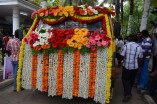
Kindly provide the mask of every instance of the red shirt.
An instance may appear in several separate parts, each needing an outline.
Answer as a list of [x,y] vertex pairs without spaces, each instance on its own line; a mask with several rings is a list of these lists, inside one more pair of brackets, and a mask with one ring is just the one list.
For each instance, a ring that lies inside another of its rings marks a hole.
[[8,36],[4,36],[3,39],[4,45],[4,49],[6,49],[7,44],[9,40],[9,37]]
[[18,61],[19,54],[21,42],[18,38],[12,38],[14,39],[10,39],[7,44],[6,50],[10,50],[11,52],[11,56],[10,56],[13,62],[14,61]]

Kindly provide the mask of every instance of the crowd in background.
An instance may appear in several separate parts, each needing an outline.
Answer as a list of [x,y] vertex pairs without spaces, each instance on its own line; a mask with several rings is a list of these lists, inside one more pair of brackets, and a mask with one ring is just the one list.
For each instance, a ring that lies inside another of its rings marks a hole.
[[[147,93],[151,95],[151,96],[155,96],[155,92],[157,88],[157,45],[157,28],[155,27],[154,26],[149,34],[148,30],[144,30],[140,32],[135,33],[125,37],[123,40],[122,35],[115,39],[116,47],[116,57],[118,64],[119,69],[122,65],[122,80],[124,91],[124,97],[123,102],[126,102],[130,100],[132,96],[132,95],[131,91],[133,86],[136,85],[139,90],[143,93]],[[154,59],[153,60],[152,63],[152,67],[150,70],[149,67],[150,58]]]

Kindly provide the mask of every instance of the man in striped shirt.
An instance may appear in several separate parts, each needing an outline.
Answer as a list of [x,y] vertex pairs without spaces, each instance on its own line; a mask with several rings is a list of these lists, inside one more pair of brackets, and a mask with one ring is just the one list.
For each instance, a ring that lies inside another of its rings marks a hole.
[[152,45],[152,41],[150,37],[149,38],[149,34],[148,30],[144,30],[141,32],[144,38],[142,42],[143,56],[143,64],[140,69],[139,73],[138,86],[141,90],[146,90],[148,79],[148,74],[149,74],[148,70],[149,60],[151,56]]
[[10,56],[12,61],[13,69],[13,73],[14,81],[13,85],[14,87],[14,91],[16,91],[16,79],[18,67],[18,59],[20,48],[21,42],[18,38],[18,32],[16,29],[14,38],[9,40],[7,44],[6,50],[10,51],[11,52],[11,56]]
[[130,42],[129,42],[123,46],[122,50],[120,54],[122,56],[123,62],[122,78],[122,81],[124,89],[124,97],[123,102],[125,102],[129,100],[130,100],[131,96],[132,96],[131,92],[136,76],[139,66],[139,58],[140,60],[143,56],[142,49],[142,47],[138,45],[135,41],[136,41],[136,35],[131,35],[129,36],[130,38]]

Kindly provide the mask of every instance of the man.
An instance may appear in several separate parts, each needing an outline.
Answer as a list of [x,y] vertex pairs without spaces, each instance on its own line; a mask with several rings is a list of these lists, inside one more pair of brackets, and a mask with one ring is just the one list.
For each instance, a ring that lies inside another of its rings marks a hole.
[[118,63],[118,67],[121,67],[121,63],[120,54],[122,48],[124,44],[122,36],[120,36],[119,35],[117,44],[116,49],[116,55]]
[[143,59],[143,64],[140,69],[139,74],[138,86],[142,92],[146,90],[148,81],[148,73],[149,75],[148,69],[149,61],[151,54],[152,45],[152,41],[150,37],[149,38],[149,34],[148,30],[144,30],[140,33],[142,34],[144,39],[143,38],[142,45],[143,53],[143,57],[142,61]]
[[157,27],[155,26],[153,26],[152,30],[150,35],[153,43],[153,56],[152,69],[150,74],[150,78],[148,87],[149,93],[152,97],[155,95],[155,91],[157,88],[157,62],[156,64],[157,60]]
[[21,42],[18,38],[19,34],[18,36],[18,29],[17,31],[16,29],[14,38],[9,40],[7,44],[6,50],[11,51],[11,56],[10,56],[12,61],[13,69],[13,73],[14,83],[13,81],[14,92],[16,92],[16,79],[18,67],[18,59],[20,48]]
[[142,51],[142,47],[138,45],[135,41],[136,41],[136,35],[130,35],[129,38],[130,38],[130,42],[124,45],[120,54],[122,56],[123,64],[122,77],[122,81],[124,89],[124,99],[122,101],[124,102],[129,101],[132,96],[132,92],[131,94],[132,89],[136,76],[139,66],[139,61],[143,56]]

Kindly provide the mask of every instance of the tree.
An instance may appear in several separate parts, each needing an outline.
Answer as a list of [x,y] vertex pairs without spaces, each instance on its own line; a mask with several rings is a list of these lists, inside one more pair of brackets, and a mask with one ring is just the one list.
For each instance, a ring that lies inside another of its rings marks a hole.
[[129,3],[130,1],[130,12],[128,24],[127,34],[128,36],[131,32],[131,22],[133,19],[134,6],[134,0],[130,0]]
[[147,28],[147,23],[149,10],[151,2],[151,0],[144,0],[144,8],[141,22],[140,31],[141,31]]

